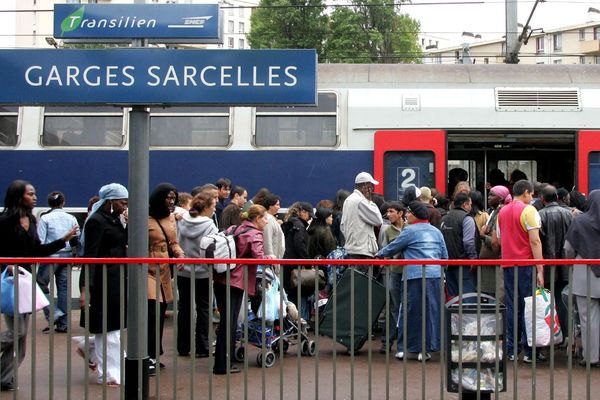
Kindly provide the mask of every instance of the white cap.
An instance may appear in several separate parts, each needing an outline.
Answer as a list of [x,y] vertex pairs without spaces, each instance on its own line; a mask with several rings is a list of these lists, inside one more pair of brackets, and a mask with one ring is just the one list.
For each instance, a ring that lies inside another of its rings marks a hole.
[[361,172],[356,176],[355,180],[355,184],[366,183],[371,183],[375,185],[379,185],[379,182],[375,180],[372,176],[372,175],[367,172]]

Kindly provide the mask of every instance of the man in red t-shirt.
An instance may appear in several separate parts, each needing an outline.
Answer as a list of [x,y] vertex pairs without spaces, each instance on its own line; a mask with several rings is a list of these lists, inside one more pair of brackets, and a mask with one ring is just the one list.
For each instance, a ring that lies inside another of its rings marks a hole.
[[[533,186],[528,180],[520,180],[513,185],[513,201],[501,209],[498,218],[496,233],[501,243],[502,259],[543,259],[542,248],[539,232],[541,225],[540,217],[536,209],[529,204],[533,197]],[[520,266],[517,271],[515,266],[503,265],[504,277],[507,329],[507,351],[509,360],[513,360],[519,352],[519,346],[515,349],[514,342],[520,332],[521,346],[524,353],[523,362],[532,363],[532,348],[527,345],[527,339],[524,321],[524,298],[533,294],[532,284],[534,267],[530,266]],[[537,285],[544,286],[543,265],[539,263],[536,268]],[[513,318],[515,293],[517,297],[518,320],[516,330]],[[537,361],[543,361],[543,357],[538,352]],[[517,277],[517,287],[514,287],[515,274]]]

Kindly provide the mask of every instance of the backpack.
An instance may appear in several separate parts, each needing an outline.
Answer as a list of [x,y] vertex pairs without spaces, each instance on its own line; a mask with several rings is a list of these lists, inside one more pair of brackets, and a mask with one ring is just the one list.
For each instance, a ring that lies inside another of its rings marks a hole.
[[[200,241],[200,249],[199,254],[201,258],[232,259],[236,259],[236,245],[235,241],[238,236],[250,230],[251,228],[246,229],[238,233],[234,233],[238,226],[232,226],[226,231],[212,234],[202,237]],[[217,273],[223,273],[228,270],[233,271],[239,264],[231,263],[214,263],[214,271]]]

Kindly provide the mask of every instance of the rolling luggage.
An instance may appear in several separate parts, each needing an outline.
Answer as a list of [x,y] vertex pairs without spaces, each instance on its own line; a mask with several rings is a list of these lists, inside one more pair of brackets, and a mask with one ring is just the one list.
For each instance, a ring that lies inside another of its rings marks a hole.
[[[380,283],[361,272],[358,272],[352,268],[348,268],[343,274],[336,287],[337,305],[333,292],[326,304],[320,321],[319,330],[320,334],[333,338],[338,342],[346,346],[349,352],[357,352],[367,340],[369,326],[373,326],[385,304],[386,296],[386,288]],[[354,275],[354,314],[351,313],[351,303],[352,275]],[[334,324],[333,311],[336,303],[336,317],[337,321],[335,339],[333,330]],[[370,304],[368,293],[369,281],[372,286],[372,298]],[[354,336],[351,331],[351,323],[354,317]],[[369,320],[369,304],[371,309],[371,315]]]

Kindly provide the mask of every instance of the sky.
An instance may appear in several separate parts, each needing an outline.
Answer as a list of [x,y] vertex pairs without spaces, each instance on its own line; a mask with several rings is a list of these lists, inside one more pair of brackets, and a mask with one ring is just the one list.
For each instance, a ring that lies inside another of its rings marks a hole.
[[[490,40],[502,37],[505,33],[505,0],[413,0],[411,4],[401,6],[401,12],[406,13],[421,22],[421,32],[430,36],[455,39],[449,44],[458,44],[462,42],[460,38],[462,32],[466,31],[481,35],[483,40]],[[538,4],[529,25],[533,28],[543,28],[547,30],[560,27],[576,25],[588,22],[587,10],[590,6],[600,10],[600,0],[547,0]],[[536,0],[518,0],[518,23],[525,24]],[[600,14],[598,14],[596,20],[600,20]],[[472,4],[456,4],[470,2]]]

